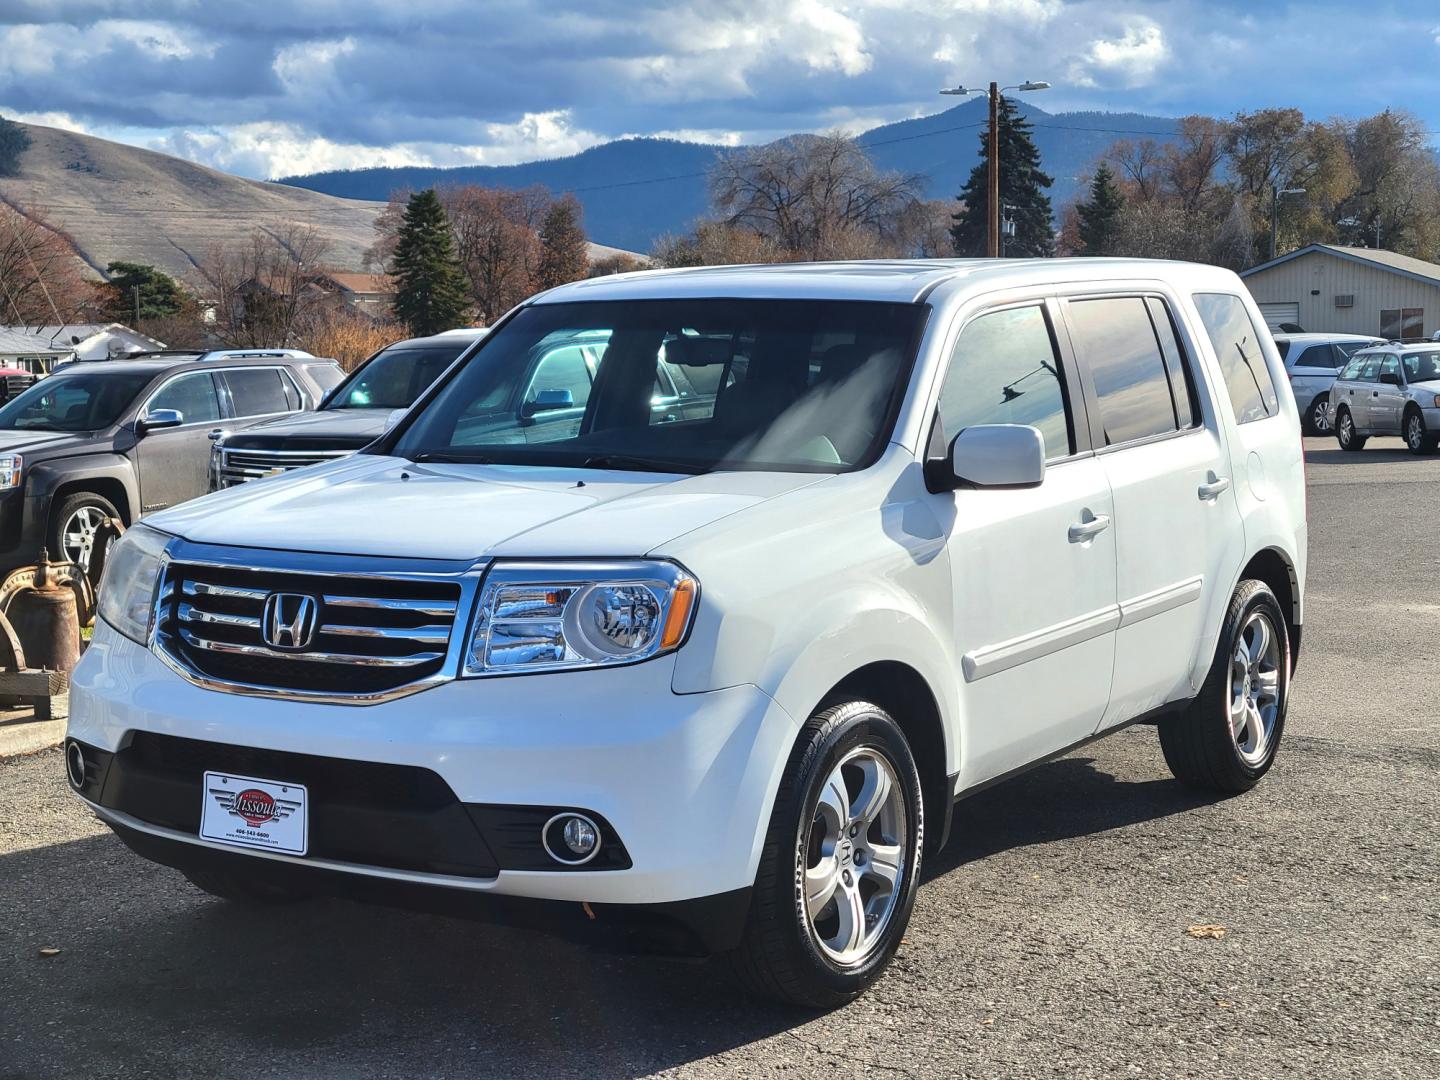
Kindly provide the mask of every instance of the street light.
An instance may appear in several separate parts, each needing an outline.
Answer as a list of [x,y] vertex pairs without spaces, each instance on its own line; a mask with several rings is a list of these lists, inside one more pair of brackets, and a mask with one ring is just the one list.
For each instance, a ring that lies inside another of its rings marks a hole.
[[987,257],[999,258],[1001,241],[1001,219],[1000,215],[998,109],[1000,99],[1004,91],[1032,92],[1049,89],[1051,85],[1048,81],[1029,80],[1012,86],[1001,87],[995,82],[990,82],[988,90],[966,87],[962,84],[951,88],[942,89],[939,93],[948,96],[966,96],[974,94],[986,94],[989,99],[987,210]]
[[1278,210],[1279,199],[1286,195],[1298,195],[1307,193],[1305,188],[1295,187],[1278,190],[1278,186],[1272,185],[1272,201],[1270,221],[1269,259],[1274,260],[1277,254]]

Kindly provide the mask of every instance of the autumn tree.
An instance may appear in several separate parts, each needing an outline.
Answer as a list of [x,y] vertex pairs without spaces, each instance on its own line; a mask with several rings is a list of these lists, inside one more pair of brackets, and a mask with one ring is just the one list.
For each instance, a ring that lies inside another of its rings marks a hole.
[[718,221],[700,222],[689,234],[662,236],[651,251],[651,259],[659,267],[672,268],[718,265],[745,265],[786,261],[785,253],[774,241],[752,230]]
[[76,321],[95,300],[95,283],[70,240],[59,226],[51,222],[43,210],[32,207],[16,207],[0,201],[0,323],[34,326],[52,325]]
[[1091,182],[1088,198],[1077,205],[1078,225],[1078,238],[1085,254],[1098,256],[1112,254],[1116,245],[1125,200],[1115,180],[1115,175],[1107,163],[1101,162]]
[[213,316],[207,329],[219,341],[232,348],[265,348],[298,346],[318,306],[335,301],[313,283],[324,268],[329,245],[317,230],[304,224],[256,229],[245,240],[212,246],[200,264],[204,296]]
[[[1042,257],[1054,254],[1055,241],[1052,207],[1047,192],[1054,180],[1040,168],[1040,155],[1031,135],[1032,129],[1013,102],[1002,96],[998,104],[998,143],[1000,159],[999,191],[1005,217],[1014,221],[1015,233],[1004,241],[1004,251],[1009,256]],[[961,208],[954,214],[951,232],[955,253],[973,257],[986,255],[990,204],[988,178],[990,152],[987,132],[982,134],[980,159],[957,197]]]
[[540,255],[536,282],[540,289],[547,289],[585,278],[589,268],[588,245],[585,232],[581,224],[582,208],[573,195],[566,195],[552,203],[544,212],[539,231]]
[[711,201],[721,225],[753,235],[784,258],[815,260],[880,255],[898,242],[906,211],[920,198],[921,178],[880,171],[856,140],[840,135],[790,137],[770,144],[722,153],[709,175]]
[[454,241],[449,220],[434,190],[428,189],[411,196],[399,230],[390,269],[397,286],[393,308],[395,315],[417,335],[430,335],[459,325],[463,320],[466,304],[464,281],[454,250]]

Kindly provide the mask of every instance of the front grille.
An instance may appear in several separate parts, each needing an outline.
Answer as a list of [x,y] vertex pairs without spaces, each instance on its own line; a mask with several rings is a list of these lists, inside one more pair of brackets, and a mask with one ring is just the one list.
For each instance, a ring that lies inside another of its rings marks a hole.
[[219,450],[218,482],[220,487],[230,487],[255,479],[344,457],[355,451],[346,449],[322,449],[295,451],[252,449],[227,449],[222,446]]
[[36,377],[32,374],[14,374],[0,377],[0,402],[7,402],[26,390],[35,383]]
[[[346,697],[381,694],[428,679],[443,668],[463,591],[457,580],[302,572],[178,561],[168,564],[156,617],[156,643],[186,669],[205,678],[257,688]],[[263,622],[267,597],[276,592],[311,596],[317,603],[313,637],[302,649],[267,645]]]

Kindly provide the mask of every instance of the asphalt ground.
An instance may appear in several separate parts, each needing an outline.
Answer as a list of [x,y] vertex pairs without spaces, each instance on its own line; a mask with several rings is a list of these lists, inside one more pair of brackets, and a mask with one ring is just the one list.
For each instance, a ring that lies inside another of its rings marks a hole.
[[[1310,575],[1305,639],[1279,762],[1255,792],[1223,802],[1194,797],[1170,780],[1152,730],[1134,728],[960,803],[952,843],[929,867],[905,944],[890,972],[858,1003],[821,1017],[747,1000],[711,965],[602,954],[531,932],[327,900],[257,913],[205,897],[176,874],[135,858],[67,794],[58,751],[0,762],[0,1077],[465,1077],[815,1076],[1440,1078],[1440,706],[1435,685],[1440,644],[1440,456],[1416,460],[1386,440],[1355,456],[1309,440]],[[1223,938],[1192,938],[1189,926],[1223,925]]]

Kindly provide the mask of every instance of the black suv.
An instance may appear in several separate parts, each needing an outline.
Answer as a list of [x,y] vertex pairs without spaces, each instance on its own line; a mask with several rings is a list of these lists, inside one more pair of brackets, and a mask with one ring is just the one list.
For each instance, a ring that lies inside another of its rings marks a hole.
[[383,434],[396,411],[408,408],[467,348],[486,334],[484,329],[469,329],[395,342],[374,354],[326,396],[318,411],[298,416],[278,418],[236,434],[227,433],[214,443],[210,470],[210,487],[218,489],[347,455],[369,444]]
[[105,518],[117,516],[129,524],[145,514],[205,493],[211,439],[227,429],[313,408],[342,375],[336,362],[311,357],[196,359],[191,354],[75,365],[40,381],[0,408],[0,566],[7,568],[34,562],[43,546],[55,557],[89,565],[96,530]]

